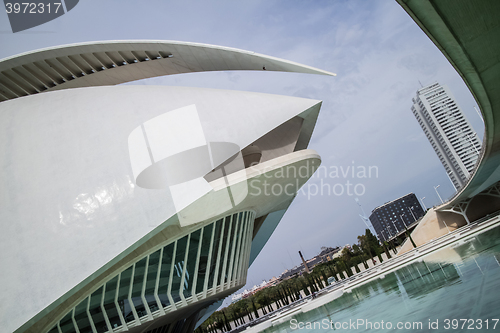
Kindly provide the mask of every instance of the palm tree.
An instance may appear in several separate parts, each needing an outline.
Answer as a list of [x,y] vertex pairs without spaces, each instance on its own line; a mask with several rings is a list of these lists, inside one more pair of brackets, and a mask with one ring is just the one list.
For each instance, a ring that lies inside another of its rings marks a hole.
[[223,316],[224,320],[223,321],[223,325],[224,325],[226,330],[229,331],[231,330],[231,327],[228,320],[227,320],[224,309],[222,310],[221,311],[221,312]]
[[303,276],[299,278],[299,281],[301,286],[301,290],[303,290],[306,296],[310,295],[310,292],[308,288],[308,284],[306,279],[305,276]]
[[362,255],[363,264],[366,270],[367,269],[369,268],[367,263],[368,257],[364,252]]
[[373,257],[371,250],[371,247],[368,241],[368,239],[366,235],[361,235],[357,237],[358,241],[359,244],[362,250],[366,252],[365,253],[369,255],[369,259],[372,259]]
[[289,280],[291,284],[292,291],[294,291],[295,295],[295,300],[297,300],[301,298],[301,290],[303,290],[303,286],[300,279],[298,277],[292,278],[294,279]]
[[390,259],[393,257],[390,255],[390,251],[389,253],[387,246],[387,242],[384,242],[383,245],[384,252],[385,252],[388,259]]
[[255,317],[258,318],[259,318],[258,309],[257,311],[257,306],[255,304],[254,297],[253,295],[249,297],[250,302],[251,302]]

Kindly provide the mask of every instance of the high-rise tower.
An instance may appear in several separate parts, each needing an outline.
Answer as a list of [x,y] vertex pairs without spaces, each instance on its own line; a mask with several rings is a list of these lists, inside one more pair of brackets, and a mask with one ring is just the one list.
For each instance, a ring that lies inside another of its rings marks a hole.
[[481,147],[481,143],[450,92],[447,87],[443,86],[438,83],[433,84],[422,88],[417,91],[416,97],[412,99],[413,105],[411,109],[416,118],[443,165],[452,183],[457,190],[464,185],[471,173],[477,161]]

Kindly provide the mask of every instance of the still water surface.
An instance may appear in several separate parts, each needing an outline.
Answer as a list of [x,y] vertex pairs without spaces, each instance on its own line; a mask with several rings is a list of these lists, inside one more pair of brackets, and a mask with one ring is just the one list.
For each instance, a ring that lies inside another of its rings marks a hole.
[[378,279],[356,288],[331,302],[309,312],[296,315],[279,325],[265,330],[264,332],[326,332],[330,331],[363,332],[458,332],[472,331],[500,332],[500,226],[466,240],[449,246],[424,257],[387,275],[382,279]]

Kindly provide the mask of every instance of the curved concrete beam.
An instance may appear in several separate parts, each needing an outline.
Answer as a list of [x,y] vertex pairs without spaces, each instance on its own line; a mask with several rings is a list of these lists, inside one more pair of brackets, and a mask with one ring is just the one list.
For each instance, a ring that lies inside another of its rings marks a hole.
[[452,1],[436,0],[396,0],[434,43],[447,58],[461,76],[476,100],[483,116],[485,127],[485,133],[483,142],[482,155],[473,174],[468,181],[452,199],[439,208],[447,208],[465,199],[471,198],[500,180],[500,59],[498,55],[500,51],[500,24],[497,16],[500,11],[500,1],[481,1],[459,0]]

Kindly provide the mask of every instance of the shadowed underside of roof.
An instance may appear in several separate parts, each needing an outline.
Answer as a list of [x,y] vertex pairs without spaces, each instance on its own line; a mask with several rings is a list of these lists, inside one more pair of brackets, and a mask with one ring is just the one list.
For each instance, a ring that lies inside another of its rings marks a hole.
[[70,88],[110,85],[114,85],[136,80],[167,75],[196,72],[235,70],[277,71],[330,75],[336,74],[296,63],[243,50],[203,44],[166,41],[107,41],[67,45],[43,49],[18,55],[0,60],[0,102],[7,100],[42,92]]

